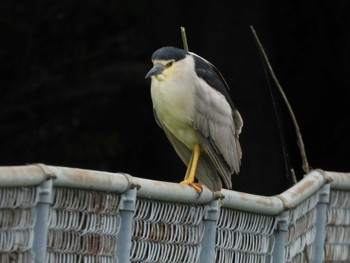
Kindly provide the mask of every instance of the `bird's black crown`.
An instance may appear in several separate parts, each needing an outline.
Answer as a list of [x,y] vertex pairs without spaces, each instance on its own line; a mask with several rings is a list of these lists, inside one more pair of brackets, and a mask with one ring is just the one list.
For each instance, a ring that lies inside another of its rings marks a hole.
[[173,60],[178,61],[185,58],[188,54],[185,50],[173,47],[162,47],[154,52],[152,56],[152,60],[170,60],[175,59]]

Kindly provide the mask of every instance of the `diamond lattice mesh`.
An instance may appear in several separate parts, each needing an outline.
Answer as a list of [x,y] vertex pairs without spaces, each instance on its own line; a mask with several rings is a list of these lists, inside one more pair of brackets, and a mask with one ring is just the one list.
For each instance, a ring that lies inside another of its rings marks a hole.
[[350,262],[350,192],[348,191],[332,190],[330,196],[330,202],[327,211],[326,235],[325,244],[324,251],[325,249],[325,257],[324,262],[330,263],[333,262]]
[[52,207],[50,211],[49,218],[48,249],[48,262],[60,262],[65,263],[67,262],[112,263],[116,262],[115,255],[117,243],[116,238],[120,225],[120,217],[118,213],[119,195],[111,193],[64,188],[54,188],[54,197]]
[[204,226],[202,222],[204,214],[204,206],[175,203],[170,203],[150,200],[138,199],[136,203],[136,208],[133,223],[133,231],[131,255],[131,262],[155,262],[159,263],[164,262],[172,263],[198,262],[201,248],[200,243],[202,239],[204,231]]
[[227,262],[243,262],[266,263],[273,261],[271,256],[274,243],[273,231],[277,222],[276,217],[256,214],[222,208],[218,222],[216,240],[216,262],[220,263]]
[[316,228],[317,212],[316,207],[319,200],[319,195],[318,191],[312,195],[290,211],[290,221],[286,238],[285,255],[285,262],[292,263],[307,262],[306,256],[308,258],[311,263],[314,253],[314,244],[316,232]]
[[35,187],[28,187],[14,188],[0,188],[0,263],[7,263],[14,262],[23,263],[32,262],[33,256],[32,250],[34,235],[34,228],[36,217],[35,207],[37,200],[36,196],[37,192]]

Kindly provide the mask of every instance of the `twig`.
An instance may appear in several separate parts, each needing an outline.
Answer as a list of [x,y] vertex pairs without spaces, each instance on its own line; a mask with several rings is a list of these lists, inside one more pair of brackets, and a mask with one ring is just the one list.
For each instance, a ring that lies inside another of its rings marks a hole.
[[187,39],[186,34],[185,27],[181,27],[180,30],[181,28],[181,33],[183,44],[184,50],[189,51]]
[[276,122],[280,138],[281,146],[283,154],[285,166],[286,174],[287,178],[289,176],[293,182],[294,179],[292,173],[293,169],[290,160],[286,141],[286,137],[282,126],[282,122],[278,105],[277,105],[274,93],[274,88],[270,80],[271,79],[270,74],[267,68],[266,64],[261,55],[262,64],[263,66],[266,79],[269,88],[271,99],[271,101],[273,106],[276,119]]
[[308,163],[304,145],[302,138],[302,137],[299,126],[294,113],[288,100],[275,74],[270,63],[265,51],[257,35],[253,26],[250,26],[252,32],[255,40],[259,48],[265,62],[273,80],[282,96],[283,100],[284,100],[291,117],[293,123],[295,127],[297,139],[297,143],[299,147],[302,161],[302,168],[306,174],[310,172],[310,168]]
[[297,179],[293,168],[291,168],[290,171],[292,181],[293,185],[297,184]]

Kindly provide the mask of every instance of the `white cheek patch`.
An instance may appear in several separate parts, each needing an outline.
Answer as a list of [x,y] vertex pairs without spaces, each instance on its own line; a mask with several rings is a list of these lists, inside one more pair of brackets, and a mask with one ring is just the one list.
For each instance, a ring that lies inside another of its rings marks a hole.
[[163,81],[167,78],[162,74],[157,74],[159,75],[154,76],[155,79],[152,78],[152,81]]

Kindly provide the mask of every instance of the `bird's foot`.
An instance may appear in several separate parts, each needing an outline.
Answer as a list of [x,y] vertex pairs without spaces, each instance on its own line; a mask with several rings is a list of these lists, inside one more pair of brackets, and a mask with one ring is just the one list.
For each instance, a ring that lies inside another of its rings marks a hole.
[[185,184],[189,185],[195,189],[199,194],[202,193],[203,189],[201,184],[200,183],[196,183],[191,180],[184,180],[179,183],[181,184]]

